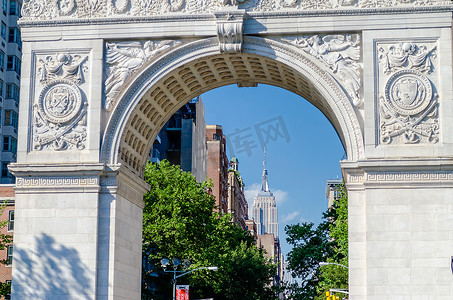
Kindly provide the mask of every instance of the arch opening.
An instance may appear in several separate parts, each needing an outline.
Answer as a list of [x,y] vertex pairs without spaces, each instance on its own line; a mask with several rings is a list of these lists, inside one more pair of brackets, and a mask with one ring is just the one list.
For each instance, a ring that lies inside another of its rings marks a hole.
[[139,176],[142,176],[148,155],[157,134],[170,117],[182,106],[195,97],[207,91],[223,86],[234,84],[245,87],[267,84],[285,89],[302,97],[319,109],[327,118],[336,130],[345,149],[349,160],[357,160],[363,153],[363,142],[360,124],[350,100],[333,76],[305,54],[279,42],[258,38],[246,38],[243,53],[219,54],[216,43],[209,39],[201,41],[210,43],[205,44],[202,53],[191,53],[188,49],[198,50],[200,45],[188,45],[186,50],[178,55],[178,50],[169,53],[154,62],[134,80],[122,95],[109,124],[110,132],[116,133],[105,137],[103,145],[104,160],[109,163],[122,163]]

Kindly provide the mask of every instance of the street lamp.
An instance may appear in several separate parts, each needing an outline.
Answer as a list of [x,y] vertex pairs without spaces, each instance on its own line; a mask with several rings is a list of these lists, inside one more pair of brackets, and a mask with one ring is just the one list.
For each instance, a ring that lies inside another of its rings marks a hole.
[[[189,267],[191,264],[190,260],[186,259],[182,262],[183,267],[185,271],[177,271],[178,266],[182,263],[181,262],[178,258],[173,258],[172,260],[173,266],[173,270],[169,270],[167,271],[166,269],[170,263],[170,260],[167,258],[162,258],[161,260],[161,264],[165,272],[169,273],[173,273],[173,277],[172,281],[173,285],[173,298],[171,299],[175,300],[176,298],[176,286],[177,278],[181,277],[198,270],[206,269],[212,271],[217,271],[219,267],[213,266],[205,267],[201,267],[188,271],[186,271]],[[177,273],[183,273],[178,275],[177,274]]]
[[342,264],[327,262],[319,262],[319,265],[322,266],[331,265],[335,265],[343,267],[347,269],[349,269],[348,266],[342,265]]

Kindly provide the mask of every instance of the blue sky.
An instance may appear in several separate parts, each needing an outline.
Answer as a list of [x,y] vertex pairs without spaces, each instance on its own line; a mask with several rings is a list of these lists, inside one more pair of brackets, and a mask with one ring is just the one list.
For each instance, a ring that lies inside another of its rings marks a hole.
[[344,149],[336,132],[325,116],[316,108],[300,96],[280,88],[261,84],[255,88],[238,88],[235,84],[210,91],[201,95],[205,108],[206,123],[222,125],[229,144],[227,150],[229,160],[235,155],[239,160],[239,170],[246,186],[246,195],[250,208],[253,204],[253,197],[260,188],[263,165],[263,143],[267,144],[267,165],[270,189],[276,197],[278,207],[279,231],[282,250],[285,255],[292,249],[285,243],[284,226],[304,221],[319,222],[323,211],[327,209],[327,201],[325,197],[326,180],[341,178],[339,162],[344,157]]

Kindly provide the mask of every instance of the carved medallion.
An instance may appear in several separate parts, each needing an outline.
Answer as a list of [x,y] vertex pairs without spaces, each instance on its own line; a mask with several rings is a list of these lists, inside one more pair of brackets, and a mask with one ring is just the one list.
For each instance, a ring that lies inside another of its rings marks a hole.
[[436,78],[435,74],[436,70],[437,50],[436,42],[432,41],[404,41],[397,43],[377,43],[377,58],[379,62],[379,72],[380,84],[382,88],[379,99],[379,112],[380,118],[379,127],[380,143],[385,144],[397,144],[438,143],[440,130],[438,107],[439,103],[436,91]]
[[429,79],[420,72],[416,70],[407,69],[396,72],[392,75],[387,82],[385,89],[385,96],[381,98],[380,112],[381,118],[380,130],[381,134],[381,142],[384,144],[389,144],[393,142],[401,142],[407,144],[412,144],[424,142],[436,143],[440,140],[438,139],[439,129],[437,104],[438,95],[433,92],[433,88]]
[[385,88],[385,99],[390,108],[402,115],[414,115],[421,112],[427,108],[432,98],[432,89],[431,84],[428,79],[421,72],[414,70],[403,70],[397,72],[389,79]]
[[79,88],[71,82],[67,80],[62,79],[60,80],[56,80],[44,87],[39,98],[38,107],[42,115],[42,117],[51,122],[61,124],[71,121],[79,112],[82,106],[82,97]]
[[88,103],[84,99],[83,88],[79,88],[85,83],[84,74],[88,69],[86,62],[89,56],[82,56],[78,54],[59,53],[37,58],[39,69],[38,67],[37,78],[43,87],[33,106],[33,133],[32,142],[34,151],[44,151],[82,150],[86,148],[87,126],[86,121],[87,107]]

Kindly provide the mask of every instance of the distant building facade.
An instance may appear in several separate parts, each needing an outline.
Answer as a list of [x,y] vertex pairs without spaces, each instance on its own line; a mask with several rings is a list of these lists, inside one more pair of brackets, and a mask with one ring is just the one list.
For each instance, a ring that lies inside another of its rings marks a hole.
[[213,185],[211,192],[216,200],[216,205],[220,213],[224,214],[228,213],[228,161],[226,153],[226,140],[224,135],[222,126],[218,125],[206,125],[207,160],[207,178],[212,179]]
[[[268,172],[266,166],[266,151],[264,148],[264,155],[261,190],[254,199],[254,203],[252,209],[252,213],[253,219],[256,225],[256,241],[257,247],[265,250],[267,256],[272,259],[275,264],[277,264],[277,273],[273,280],[273,284],[279,286],[282,284],[282,279],[284,275],[283,262],[283,255],[281,251],[281,247],[278,235],[278,229],[279,231],[276,201],[275,197],[269,189],[268,178]],[[283,299],[284,295],[279,295],[279,299]]]
[[22,1],[14,0],[3,0],[3,14],[0,14],[1,23],[0,40],[0,122],[1,154],[1,170],[0,183],[5,184],[15,183],[15,178],[10,174],[7,166],[12,162],[16,162],[17,148],[17,140],[19,101],[19,94],[21,67],[22,47],[21,36],[17,21],[20,16]]
[[257,234],[256,224],[253,219],[249,219],[247,220],[246,221],[246,226],[249,233],[249,234],[255,238],[255,240],[256,242]]
[[254,203],[252,209],[252,216],[256,224],[257,228],[257,235],[268,234],[274,234],[275,237],[278,238],[278,219],[276,202],[275,197],[269,189],[268,180],[268,172],[266,168],[266,153],[264,153],[264,158],[262,178],[262,183],[261,190],[258,194],[254,199]]
[[333,205],[334,201],[338,200],[340,197],[339,190],[340,184],[341,186],[343,184],[342,180],[336,179],[338,180],[328,180],[326,184],[326,197],[328,201],[328,206],[329,208]]
[[150,161],[157,162],[166,158],[171,164],[179,165],[183,171],[191,172],[199,182],[205,180],[207,175],[207,168],[206,157],[207,153],[205,131],[206,133],[206,124],[204,114],[204,105],[200,96],[192,100],[177,111],[162,128],[155,140],[150,155]]
[[242,179],[239,174],[239,168],[238,170],[239,162],[236,157],[233,157],[230,163],[231,168],[228,173],[228,213],[232,214],[233,218],[233,223],[239,226],[245,230],[247,227],[246,222],[248,218],[248,204],[245,197],[244,192],[244,184]]
[[257,236],[257,247],[265,250],[265,255],[269,258],[273,260],[273,263],[277,264],[277,273],[273,280],[273,284],[280,286],[282,282],[282,279],[284,275],[283,260],[283,255],[281,251],[281,246],[278,238],[273,235],[275,234],[262,234]]

